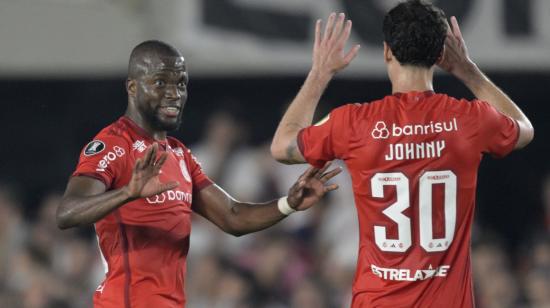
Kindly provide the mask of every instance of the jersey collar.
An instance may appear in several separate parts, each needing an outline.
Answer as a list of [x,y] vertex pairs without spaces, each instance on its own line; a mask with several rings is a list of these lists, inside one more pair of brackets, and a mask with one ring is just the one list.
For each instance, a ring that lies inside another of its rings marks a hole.
[[166,145],[167,141],[168,140],[162,140],[164,141],[154,139],[153,137],[142,128],[138,125],[130,118],[126,116],[121,116],[120,121],[130,128],[136,134],[148,141],[152,143],[157,143],[162,146]]
[[416,95],[420,97],[429,97],[435,94],[435,92],[431,90],[426,90],[428,91],[421,92],[413,91],[404,93],[400,92],[396,92],[392,94],[394,96],[400,99],[404,96],[411,95]]

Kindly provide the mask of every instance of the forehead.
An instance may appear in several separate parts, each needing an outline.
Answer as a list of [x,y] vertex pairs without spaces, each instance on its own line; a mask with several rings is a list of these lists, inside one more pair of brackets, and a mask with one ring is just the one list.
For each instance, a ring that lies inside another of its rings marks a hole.
[[176,73],[186,73],[186,67],[184,58],[181,56],[155,56],[143,59],[143,67],[146,74],[154,74],[163,72]]

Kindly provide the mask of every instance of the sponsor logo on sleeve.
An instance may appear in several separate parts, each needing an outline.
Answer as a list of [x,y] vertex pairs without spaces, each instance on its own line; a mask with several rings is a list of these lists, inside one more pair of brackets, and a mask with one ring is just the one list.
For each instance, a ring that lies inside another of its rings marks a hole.
[[97,166],[96,171],[100,172],[104,172],[110,164],[112,162],[121,157],[125,155],[125,150],[122,148],[118,146],[114,146],[111,151],[104,155],[102,159],[99,161]]
[[103,141],[99,140],[94,140],[87,144],[87,145],[84,150],[84,155],[87,156],[91,156],[97,154],[101,152],[105,149],[105,144]]

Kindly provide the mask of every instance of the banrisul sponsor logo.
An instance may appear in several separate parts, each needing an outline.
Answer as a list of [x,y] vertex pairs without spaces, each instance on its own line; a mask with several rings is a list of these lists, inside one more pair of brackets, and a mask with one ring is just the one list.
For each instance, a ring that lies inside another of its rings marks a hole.
[[99,140],[93,140],[85,147],[84,151],[84,155],[87,156],[91,156],[97,154],[101,152],[105,149],[105,145],[103,141]]
[[436,134],[444,132],[454,132],[459,131],[457,119],[455,118],[448,121],[437,122],[431,121],[425,124],[418,124],[398,125],[394,123],[388,125],[383,121],[377,121],[371,133],[371,134],[374,139],[387,139],[390,137],[425,135]]

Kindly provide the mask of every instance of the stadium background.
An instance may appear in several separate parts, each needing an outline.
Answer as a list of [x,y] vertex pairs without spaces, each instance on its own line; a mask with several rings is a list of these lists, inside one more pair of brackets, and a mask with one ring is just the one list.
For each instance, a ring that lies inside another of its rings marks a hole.
[[[382,13],[397,1],[369,0],[256,0],[153,1],[139,0],[111,1],[82,0],[4,0],[0,2],[0,83],[2,137],[0,151],[0,307],[90,307],[91,295],[104,275],[92,227],[59,232],[54,221],[56,203],[76,162],[80,149],[103,127],[117,119],[126,109],[125,68],[130,49],[141,41],[152,38],[166,40],[184,51],[190,74],[189,96],[181,129],[173,134],[190,146],[210,176],[234,196],[251,201],[264,201],[284,194],[304,167],[288,167],[272,162],[267,146],[283,111],[298,90],[309,68],[313,21],[333,11],[345,11],[355,23],[351,41],[362,43],[362,51],[346,72],[334,79],[322,100],[317,118],[343,103],[368,101],[386,95],[391,89],[384,72],[379,43]],[[531,119],[537,134],[532,144],[501,161],[485,157],[480,170],[472,254],[478,307],[550,307],[550,138],[550,107],[547,100],[550,77],[550,0],[441,0],[435,2],[450,15],[458,15],[473,59],[512,97]],[[239,238],[228,237],[200,217],[194,217],[186,285],[189,307],[347,307],[357,248],[357,222],[347,173],[336,178],[342,188],[312,210],[294,215],[272,229]],[[435,79],[436,91],[470,99],[471,94],[456,80],[440,72]]]

